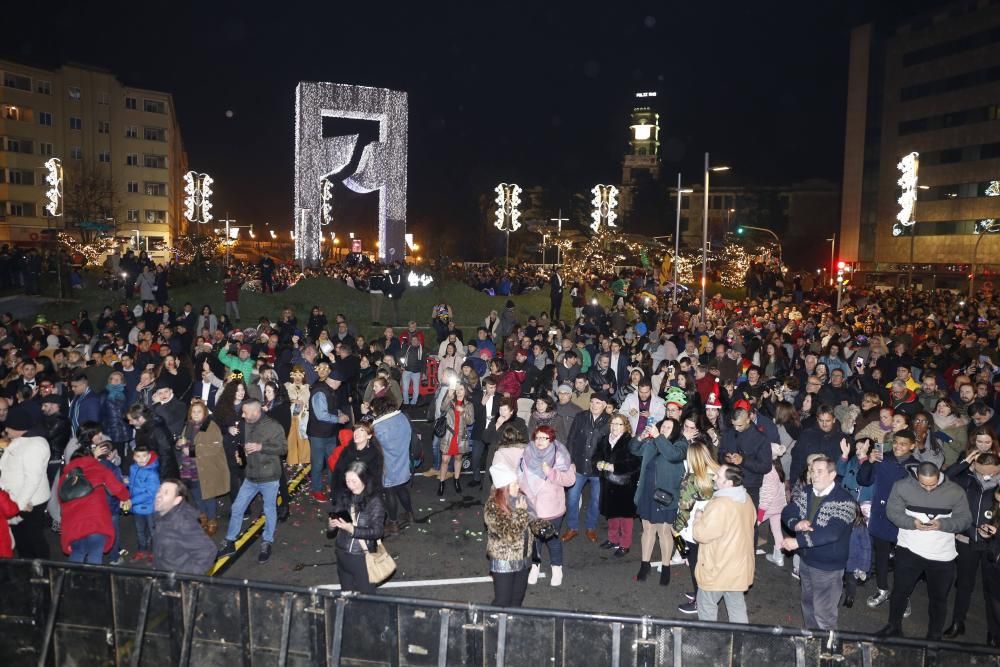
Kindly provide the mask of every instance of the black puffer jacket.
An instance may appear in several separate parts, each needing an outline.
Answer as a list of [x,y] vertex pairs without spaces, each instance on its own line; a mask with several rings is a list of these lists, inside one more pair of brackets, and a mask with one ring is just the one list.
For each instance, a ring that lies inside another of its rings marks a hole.
[[175,452],[174,439],[160,416],[154,416],[152,420],[147,420],[136,432],[136,443],[140,445],[144,444],[149,446],[150,450],[156,452],[160,462],[160,480],[179,478],[179,468]]
[[348,492],[338,495],[334,505],[335,511],[342,511],[351,512],[354,517],[354,535],[343,530],[338,531],[335,541],[335,545],[338,550],[357,555],[366,553],[360,541],[366,541],[368,550],[373,552],[377,549],[376,541],[383,537],[386,512],[381,495],[374,495],[365,500]]
[[992,518],[994,488],[998,485],[996,479],[991,479],[985,484],[977,478],[967,462],[963,461],[948,467],[945,472],[946,476],[963,488],[966,494],[973,518],[973,522],[964,533],[969,539],[973,550],[978,551],[989,551],[996,540],[986,540],[978,533],[978,527],[986,523],[990,523]]

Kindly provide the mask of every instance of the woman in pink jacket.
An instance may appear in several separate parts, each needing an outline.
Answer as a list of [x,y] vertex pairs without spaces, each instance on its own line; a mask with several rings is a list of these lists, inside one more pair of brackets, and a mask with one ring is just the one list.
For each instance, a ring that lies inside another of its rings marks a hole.
[[563,444],[557,441],[554,429],[549,426],[539,426],[532,435],[532,441],[526,446],[518,468],[518,481],[522,493],[527,497],[531,513],[538,518],[548,520],[555,528],[555,534],[547,539],[536,538],[532,564],[528,580],[528,584],[535,584],[539,576],[542,546],[547,544],[552,568],[551,586],[560,586],[562,581],[562,544],[560,539],[562,520],[565,513],[565,488],[573,486],[576,479],[576,472],[569,453]]
[[779,567],[784,567],[784,558],[781,548],[783,536],[781,525],[781,513],[787,503],[786,499],[784,475],[780,457],[785,453],[785,447],[779,443],[771,443],[772,456],[773,460],[772,470],[764,476],[760,493],[760,505],[758,509],[758,519],[759,523],[769,522],[774,542],[772,554],[767,555],[766,559]]

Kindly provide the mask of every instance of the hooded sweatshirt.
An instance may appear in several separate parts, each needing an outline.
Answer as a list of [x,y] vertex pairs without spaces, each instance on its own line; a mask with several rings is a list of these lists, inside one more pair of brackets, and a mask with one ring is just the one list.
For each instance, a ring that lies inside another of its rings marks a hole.
[[[973,521],[965,490],[939,473],[939,484],[930,492],[923,488],[912,471],[909,475],[894,485],[887,504],[887,515],[890,521],[898,527],[897,545],[904,548],[925,559],[943,562],[954,560],[957,556],[954,535],[967,530]],[[936,520],[940,522],[940,530],[916,530],[914,523],[916,519],[925,522]]]

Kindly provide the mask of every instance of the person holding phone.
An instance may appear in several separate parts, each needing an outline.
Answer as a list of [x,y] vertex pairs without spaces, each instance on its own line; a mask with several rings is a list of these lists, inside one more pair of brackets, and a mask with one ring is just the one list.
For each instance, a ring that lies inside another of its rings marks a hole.
[[366,551],[374,552],[377,548],[377,540],[381,539],[384,533],[385,507],[378,489],[379,482],[364,461],[357,460],[350,464],[345,471],[342,490],[335,495],[334,504],[328,523],[329,530],[335,531],[335,547],[337,558],[337,572],[341,590],[369,594],[375,594],[375,587],[369,579],[365,556]]

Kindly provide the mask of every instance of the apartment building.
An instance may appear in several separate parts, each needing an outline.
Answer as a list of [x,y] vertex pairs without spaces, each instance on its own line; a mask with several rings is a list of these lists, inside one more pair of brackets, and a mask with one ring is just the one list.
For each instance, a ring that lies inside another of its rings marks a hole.
[[[171,94],[127,86],[105,69],[72,63],[51,69],[0,60],[0,241],[27,245],[50,238],[55,230],[91,237],[98,232],[126,239],[139,235],[153,245],[162,242],[168,244],[186,232],[187,221],[183,217],[183,176],[188,166]],[[63,165],[63,215],[53,217],[46,210],[48,184],[46,162],[55,156]]]

